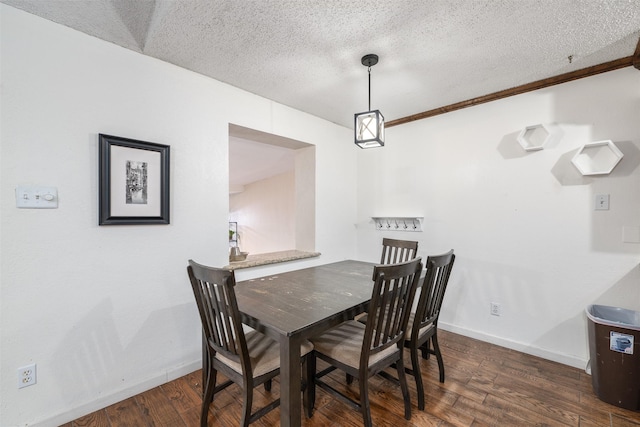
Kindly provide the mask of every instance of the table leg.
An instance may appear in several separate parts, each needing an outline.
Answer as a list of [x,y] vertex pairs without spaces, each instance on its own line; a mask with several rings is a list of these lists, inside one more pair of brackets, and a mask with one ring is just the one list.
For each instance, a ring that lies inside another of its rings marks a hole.
[[296,426],[301,426],[301,366],[300,349],[301,339],[296,336],[282,336],[280,339],[280,355],[281,359],[280,378],[280,396],[281,400],[280,409],[280,418],[282,427]]

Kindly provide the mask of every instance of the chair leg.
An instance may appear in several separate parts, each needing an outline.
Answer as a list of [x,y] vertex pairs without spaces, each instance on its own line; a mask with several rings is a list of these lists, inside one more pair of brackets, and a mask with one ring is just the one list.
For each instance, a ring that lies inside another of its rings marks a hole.
[[445,378],[445,373],[443,360],[438,343],[437,336],[437,332],[436,332],[431,339],[433,343],[434,351],[435,355],[436,355],[439,368],[439,381],[444,384]]
[[412,374],[415,380],[418,398],[418,406],[419,410],[424,410],[425,408],[424,388],[422,378],[420,367],[420,363],[418,353],[418,348],[412,346],[410,350],[411,355],[412,369]]
[[349,385],[353,383],[354,377],[350,374],[347,373],[346,376],[346,383]]
[[270,379],[266,381],[265,380],[264,387],[265,391],[270,392],[272,387],[272,380]]
[[372,425],[369,396],[368,389],[368,380],[365,376],[365,378],[359,378],[360,400],[360,408],[362,413],[363,419],[364,427],[371,427]]
[[208,377],[209,367],[208,344],[203,329],[202,336],[202,385],[204,389]]
[[302,379],[302,405],[303,411],[308,418],[308,412],[309,398],[308,400],[309,392],[309,385],[308,380],[309,376],[308,369],[308,355],[302,357],[301,375]]
[[420,348],[422,354],[422,358],[426,360],[430,358],[430,339],[428,339]]
[[315,355],[312,351],[311,353],[307,354],[303,363],[306,365],[306,369],[302,369],[305,373],[306,379],[306,389],[303,396],[303,403],[306,410],[306,416],[311,419],[315,403],[315,389],[316,385],[315,381],[316,367],[316,359]]
[[203,401],[201,411],[201,427],[207,427],[208,421],[208,414],[210,405],[213,400],[216,383],[217,375],[217,371],[209,365],[207,371],[207,377],[204,383]]
[[396,364],[397,371],[404,402],[405,410],[405,419],[410,421],[411,415],[411,405],[409,392],[406,377],[404,365],[402,355],[401,356]]
[[252,405],[253,393],[253,387],[246,387],[243,391],[244,396],[242,410],[242,417],[240,425],[244,427],[248,427],[250,422]]

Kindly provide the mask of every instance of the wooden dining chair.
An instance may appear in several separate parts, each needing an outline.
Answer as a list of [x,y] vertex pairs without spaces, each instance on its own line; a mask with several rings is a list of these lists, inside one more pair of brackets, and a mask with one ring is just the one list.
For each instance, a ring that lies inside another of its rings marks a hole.
[[[380,265],[399,263],[409,261],[417,256],[418,245],[418,241],[411,241],[387,238],[383,238],[382,245],[383,246]],[[366,318],[367,314],[366,311],[354,317],[354,319],[366,324]],[[353,381],[353,376],[347,373],[346,378],[347,384],[351,384]]]
[[412,368],[405,370],[415,378],[418,397],[418,408],[423,411],[425,407],[424,389],[418,355],[418,349],[426,360],[431,353],[436,356],[439,369],[439,381],[444,384],[445,372],[443,360],[437,338],[437,324],[443,300],[455,258],[454,251],[451,250],[443,255],[428,256],[426,263],[426,272],[423,284],[420,289],[420,293],[415,313],[410,314],[407,329],[407,333],[404,344],[410,351]]
[[[203,375],[204,393],[201,414],[201,427],[206,427],[209,407],[214,398],[215,394],[234,383],[240,385],[243,391],[243,405],[241,425],[247,426],[278,406],[281,399],[277,399],[252,414],[253,389],[263,383],[266,390],[270,392],[272,379],[279,374],[280,362],[280,352],[278,342],[256,331],[244,332],[234,290],[235,282],[234,271],[204,266],[190,260],[187,269],[201,319],[203,330]],[[304,341],[301,346],[301,357],[306,358],[313,348],[311,343]],[[218,370],[229,379],[222,384],[216,386]]]
[[[389,366],[396,365],[405,407],[405,419],[411,419],[411,405],[402,357],[405,334],[411,308],[422,269],[421,258],[415,258],[409,262],[386,265],[378,265],[374,267],[374,283],[366,326],[356,320],[349,320],[326,332],[311,339],[314,349],[308,362],[309,393],[307,411],[308,417],[312,416],[315,399],[315,389],[316,385],[362,412],[365,427],[372,426],[370,410],[368,379]],[[321,378],[338,368],[359,380],[359,402],[344,395],[321,379]],[[320,372],[316,372],[316,356],[331,365]]]
[[418,248],[418,242],[416,241],[399,240],[397,239],[383,238],[382,246],[383,246],[382,254],[380,264],[392,264],[405,262],[416,257]]
[[[405,262],[414,258],[417,256],[418,245],[418,241],[411,241],[387,238],[383,238],[382,245],[381,265]],[[365,319],[366,312],[355,317],[355,320]],[[346,377],[349,385],[353,379],[348,373]]]

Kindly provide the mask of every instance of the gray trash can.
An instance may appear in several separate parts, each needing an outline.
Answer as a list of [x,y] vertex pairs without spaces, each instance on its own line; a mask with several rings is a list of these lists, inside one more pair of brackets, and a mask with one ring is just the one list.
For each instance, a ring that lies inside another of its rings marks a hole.
[[595,393],[600,400],[622,408],[638,411],[640,407],[640,312],[614,307],[599,305],[589,305],[586,310],[588,321],[588,328],[592,385]]

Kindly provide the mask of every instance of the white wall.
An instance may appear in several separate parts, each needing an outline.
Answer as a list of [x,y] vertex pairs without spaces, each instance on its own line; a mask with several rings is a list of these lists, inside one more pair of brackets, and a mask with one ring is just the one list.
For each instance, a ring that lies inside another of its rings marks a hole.
[[239,244],[241,250],[254,254],[296,249],[295,236],[296,223],[295,208],[295,172],[291,171],[261,180],[244,186],[244,191],[229,196],[230,209],[229,216],[230,220],[238,222]]
[[[357,150],[353,150],[349,130],[174,66],[155,60],[0,4],[1,45],[0,224],[0,344],[1,380],[0,426],[59,425],[200,367],[200,337],[199,320],[185,271],[188,258],[210,265],[228,264],[228,128],[229,122],[316,145],[316,249],[324,254],[319,258],[238,272],[238,280],[296,268],[355,257],[356,173]],[[101,133],[171,145],[171,224],[148,226],[97,226],[97,141]],[[14,188],[20,184],[38,184],[58,187],[59,208],[54,210],[27,210],[15,208]],[[38,364],[38,384],[18,391],[16,368],[33,362]]]
[[[299,250],[312,252],[316,250],[316,200],[315,196],[316,190],[316,152],[315,147],[307,147],[305,148],[296,150],[295,157],[295,187],[294,191],[295,197],[295,248]],[[350,221],[346,226],[355,231]],[[343,166],[351,169],[350,165]]]
[[[599,303],[640,310],[640,243],[622,243],[623,226],[640,227],[640,72],[631,67],[388,129],[385,148],[359,152],[358,203],[358,252],[361,259],[377,260],[381,236],[420,240],[420,255],[425,256],[455,249],[457,257],[440,318],[440,327],[582,368],[589,358],[584,310],[588,304]],[[611,138],[625,156],[609,176],[582,177],[569,161],[583,143]],[[524,152],[515,139],[522,128],[540,123],[552,124],[555,141],[542,151]],[[410,233],[376,231],[370,216],[424,216],[424,233]],[[595,194],[610,194],[610,211],[594,211]],[[501,317],[489,316],[489,303],[500,302],[504,311]]]

